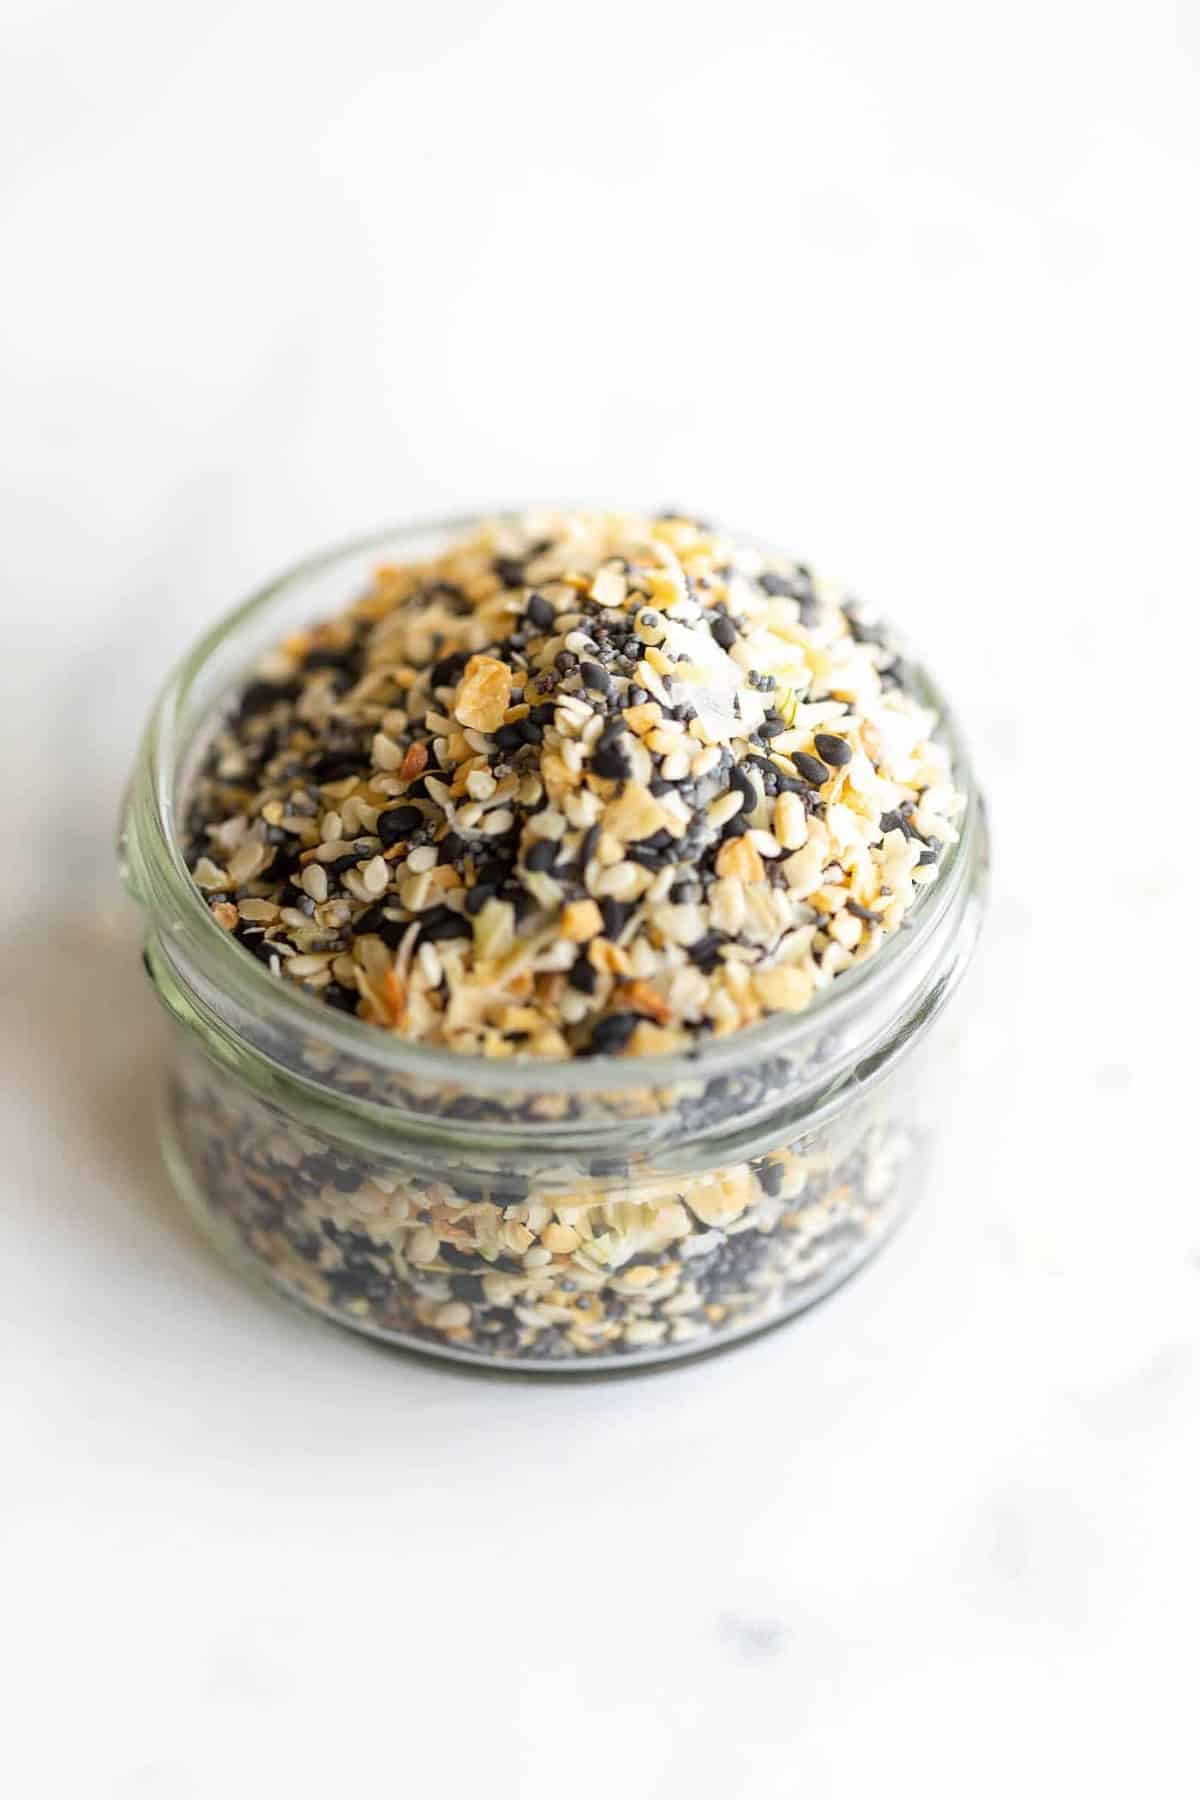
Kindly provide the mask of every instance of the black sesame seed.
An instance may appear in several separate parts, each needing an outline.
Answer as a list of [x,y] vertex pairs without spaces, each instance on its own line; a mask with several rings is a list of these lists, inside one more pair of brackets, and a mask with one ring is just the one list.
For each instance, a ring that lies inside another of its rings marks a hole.
[[360,997],[356,988],[345,988],[335,981],[329,984],[322,992],[322,998],[326,1004],[350,1014],[356,1013]]
[[499,557],[493,560],[493,570],[506,588],[516,588],[524,585],[524,562],[518,558]]
[[437,688],[457,685],[469,659],[469,653],[465,651],[456,651],[441,659],[434,665],[430,678],[432,687]]
[[[439,1244],[438,1254],[440,1259],[452,1267],[467,1269],[478,1268],[479,1258],[472,1253],[462,1251],[449,1242],[444,1241]],[[460,1178],[455,1183],[457,1196],[463,1200],[477,1203],[483,1199],[483,1192]]]
[[739,768],[735,768],[730,775],[730,791],[740,795],[742,803],[741,812],[751,811],[758,805],[759,795],[753,781]]
[[757,1166],[755,1172],[761,1187],[766,1195],[773,1198],[778,1195],[783,1184],[785,1169],[781,1162],[765,1162]]
[[586,662],[581,665],[581,674],[585,686],[594,692],[604,695],[612,693],[612,681],[606,670],[597,663]]
[[319,756],[308,767],[307,773],[310,779],[321,785],[345,779],[348,775],[361,775],[364,771],[365,757],[359,754],[337,753],[327,753]]
[[605,896],[601,901],[601,911],[606,937],[613,941],[617,938],[633,909],[631,905],[620,903],[611,896]]
[[238,703],[236,717],[240,723],[269,709],[280,701],[291,701],[298,697],[301,684],[294,680],[275,682],[264,680],[254,680],[244,689]]
[[810,754],[803,752],[795,752],[791,760],[802,778],[815,786],[821,786],[828,778],[828,770],[824,763]]
[[779,792],[788,792],[797,794],[808,803],[818,804],[811,785],[802,780],[786,776],[781,772],[777,772],[777,786]]
[[766,756],[759,754],[752,754],[746,758],[746,763],[757,770],[763,781],[765,790],[769,793],[773,792],[774,785],[777,781],[780,772],[774,763]]
[[709,933],[689,947],[687,953],[690,961],[704,973],[710,973],[720,959],[719,954],[721,946],[726,940],[720,933]]
[[578,991],[589,995],[594,993],[597,985],[598,977],[597,972],[589,960],[586,952],[581,952],[577,957],[568,975],[569,985]]
[[526,855],[526,866],[530,871],[541,872],[550,870],[557,861],[558,847],[555,842],[547,839],[539,839]]
[[597,1021],[591,1032],[590,1049],[595,1054],[616,1054],[626,1046],[640,1022],[639,1015],[634,1012],[619,1012],[606,1015]]
[[445,907],[435,907],[420,916],[419,942],[436,942],[471,935],[471,928],[462,916]]
[[526,610],[527,616],[533,626],[539,631],[544,633],[552,630],[556,616],[554,607],[542,594],[535,592],[530,595]]
[[817,753],[825,763],[834,768],[846,766],[852,759],[853,749],[845,740],[826,733],[817,733],[814,742]]
[[477,1301],[483,1297],[483,1285],[482,1278],[475,1275],[462,1274],[450,1276],[449,1285],[454,1298],[469,1302]]
[[379,814],[377,825],[378,837],[386,848],[410,836],[423,823],[423,815],[414,805],[404,805],[389,809]]
[[732,649],[738,640],[738,633],[734,622],[725,614],[716,614],[710,621],[711,635],[718,645],[727,651]]
[[484,883],[477,883],[467,894],[465,905],[467,914],[474,916],[480,912],[487,901],[495,896],[496,891],[495,887]]
[[625,780],[631,776],[632,766],[619,737],[606,740],[602,739],[597,745],[592,757],[592,768],[594,773],[604,779],[615,780]]
[[345,1305],[359,1300],[384,1301],[389,1297],[392,1283],[388,1276],[378,1271],[371,1272],[355,1269],[331,1270],[325,1273],[329,1302],[333,1305]]
[[335,671],[356,677],[361,672],[362,652],[361,647],[352,644],[341,649],[317,648],[309,651],[304,660],[305,673],[324,670]]

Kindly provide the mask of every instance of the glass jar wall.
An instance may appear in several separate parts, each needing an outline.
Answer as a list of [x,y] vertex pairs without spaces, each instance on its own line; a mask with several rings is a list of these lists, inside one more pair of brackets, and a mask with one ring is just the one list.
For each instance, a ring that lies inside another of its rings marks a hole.
[[211,1233],[292,1297],[340,1322],[390,1341],[478,1363],[544,1371],[630,1366],[719,1346],[801,1310],[845,1279],[882,1243],[918,1192],[940,1109],[934,1024],[967,963],[979,926],[986,871],[986,829],[963,749],[942,699],[919,672],[913,677],[938,712],[967,801],[959,837],[900,932],[819,994],[804,1014],[772,1018],[687,1056],[494,1063],[406,1042],[323,1006],[273,975],[218,928],[187,874],[176,830],[189,780],[224,701],[258,656],[295,625],[334,610],[376,562],[434,552],[462,526],[457,523],[384,536],[313,561],[245,605],[206,638],[168,686],[151,721],[130,792],[123,837],[126,881],[147,912],[147,968],[173,1019],[163,1114],[168,1161],[179,1189]]

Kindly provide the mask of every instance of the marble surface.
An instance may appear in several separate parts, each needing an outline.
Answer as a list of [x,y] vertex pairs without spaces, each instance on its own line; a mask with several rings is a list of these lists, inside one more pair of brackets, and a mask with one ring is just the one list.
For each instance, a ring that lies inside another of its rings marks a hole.
[[[0,1169],[4,1748],[22,1799],[420,1793],[852,1800],[910,1784],[929,1796],[1194,1794],[1200,1307],[1189,905],[1195,897],[1196,414],[1198,20],[1170,4],[949,6],[611,8],[587,16],[541,4],[304,13],[264,5],[18,4],[6,34],[2,395],[5,758]],[[666,1374],[557,1388],[455,1373],[316,1326],[229,1275],[186,1228],[157,1160],[154,1111],[163,1027],[137,965],[138,924],[113,875],[113,821],[142,716],[167,665],[228,602],[310,547],[378,522],[547,493],[676,500],[792,543],[906,621],[959,701],[991,800],[997,871],[988,932],[941,1062],[944,1150],[926,1204],[874,1268],[806,1320],[734,1353]]]

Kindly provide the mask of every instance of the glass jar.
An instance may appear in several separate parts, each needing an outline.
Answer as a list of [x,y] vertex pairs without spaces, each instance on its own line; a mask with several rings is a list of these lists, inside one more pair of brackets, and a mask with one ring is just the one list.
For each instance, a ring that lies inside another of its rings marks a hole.
[[899,931],[873,956],[837,977],[802,1014],[775,1016],[683,1056],[494,1062],[407,1042],[328,1007],[273,974],[219,927],[187,873],[177,829],[191,778],[226,702],[260,655],[298,625],[339,611],[380,561],[432,556],[473,522],[459,520],[380,535],[307,561],[223,619],[174,673],[151,716],[126,804],[122,844],[125,881],[147,914],[146,969],[174,1021],[167,1056],[163,1133],[168,1166],[185,1201],[219,1243],[314,1311],[380,1339],[472,1363],[549,1372],[623,1367],[667,1360],[728,1343],[801,1311],[850,1276],[888,1236],[918,1191],[940,1104],[936,1069],[926,1066],[931,1028],[963,973],[978,934],[986,881],[986,824],[963,746],[941,696],[917,665],[909,665],[915,692],[938,713],[966,804],[958,837]]

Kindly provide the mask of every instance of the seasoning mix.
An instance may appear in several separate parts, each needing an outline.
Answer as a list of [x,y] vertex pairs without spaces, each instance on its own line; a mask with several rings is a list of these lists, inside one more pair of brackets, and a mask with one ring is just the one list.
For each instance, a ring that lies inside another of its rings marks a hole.
[[[151,965],[163,991],[205,990],[203,1008],[172,1004],[188,1027],[170,1079],[170,1152],[201,1210],[291,1293],[361,1328],[468,1357],[556,1368],[651,1358],[739,1335],[804,1304],[855,1267],[900,1212],[923,1138],[898,1081],[898,1060],[963,967],[977,925],[982,846],[964,757],[953,750],[928,688],[875,619],[799,565],[680,515],[540,511],[448,531],[432,549],[381,560],[339,613],[296,621],[179,741],[154,740],[178,787],[168,832],[204,979],[165,933]],[[231,1027],[221,994],[251,978],[259,1000]],[[262,1035],[277,998],[290,1022]]]

